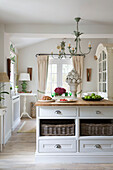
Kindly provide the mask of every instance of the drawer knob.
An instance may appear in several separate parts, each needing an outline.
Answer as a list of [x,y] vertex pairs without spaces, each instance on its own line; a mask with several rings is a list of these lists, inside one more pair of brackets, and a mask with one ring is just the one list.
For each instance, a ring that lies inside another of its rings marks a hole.
[[101,148],[101,145],[100,144],[96,144],[95,147],[97,148]]
[[60,110],[56,110],[55,113],[56,114],[61,114],[61,111]]
[[56,144],[55,147],[56,148],[60,149],[61,147],[61,145],[60,144]]
[[101,111],[96,111],[96,114],[101,114]]

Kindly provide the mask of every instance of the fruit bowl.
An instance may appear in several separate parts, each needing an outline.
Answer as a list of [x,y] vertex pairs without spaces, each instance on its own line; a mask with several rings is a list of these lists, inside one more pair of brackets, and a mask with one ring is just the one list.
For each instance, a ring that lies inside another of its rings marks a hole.
[[88,101],[100,101],[104,99],[105,98],[100,97],[102,98],[92,99],[94,98],[88,99],[84,99],[86,98],[82,97],[83,100]]
[[95,95],[95,93],[91,93],[93,94],[82,97],[83,100],[90,101],[102,101],[100,100],[105,99],[99,95]]

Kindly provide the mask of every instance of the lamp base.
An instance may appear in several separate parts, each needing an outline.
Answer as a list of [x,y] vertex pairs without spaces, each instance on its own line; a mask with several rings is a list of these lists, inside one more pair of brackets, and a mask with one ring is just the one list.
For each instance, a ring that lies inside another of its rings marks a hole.
[[27,91],[26,92],[27,85],[26,81],[23,81],[22,85],[21,83],[22,87],[22,92],[26,93]]

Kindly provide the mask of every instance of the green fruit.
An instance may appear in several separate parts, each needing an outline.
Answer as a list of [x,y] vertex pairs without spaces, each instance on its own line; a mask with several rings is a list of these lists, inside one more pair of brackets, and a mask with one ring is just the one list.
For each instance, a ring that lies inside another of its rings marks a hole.
[[88,99],[91,99],[91,96],[88,96]]
[[85,96],[84,99],[88,99],[88,96]]
[[100,98],[97,96],[99,95],[94,96],[96,97],[96,99]]
[[92,96],[92,99],[96,99],[96,97],[94,96]]
[[92,93],[91,96],[95,96],[95,93]]
[[99,94],[98,97],[100,100],[102,98]]

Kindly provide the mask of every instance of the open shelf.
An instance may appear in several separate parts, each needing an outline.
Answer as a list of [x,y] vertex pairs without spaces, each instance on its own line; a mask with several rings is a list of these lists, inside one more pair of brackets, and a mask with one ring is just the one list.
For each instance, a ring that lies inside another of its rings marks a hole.
[[113,136],[113,119],[100,119],[102,120],[98,119],[81,119],[80,122],[80,136],[89,136],[87,137],[92,136]]
[[70,120],[66,119],[60,119],[56,118],[58,119],[41,119],[40,122],[40,136],[75,136],[75,119],[68,119]]

